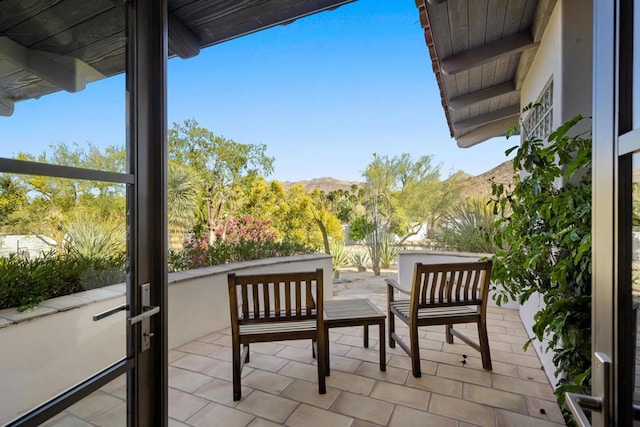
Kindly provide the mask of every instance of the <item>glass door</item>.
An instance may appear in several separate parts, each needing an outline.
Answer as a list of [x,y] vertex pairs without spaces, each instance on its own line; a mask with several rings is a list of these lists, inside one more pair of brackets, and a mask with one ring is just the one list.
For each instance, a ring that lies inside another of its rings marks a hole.
[[[634,117],[640,110],[640,105],[636,100],[640,91],[640,81],[634,69],[639,70],[640,55],[635,54],[640,46],[640,38],[635,33],[638,10],[634,11],[634,2],[626,0],[610,1],[594,0],[594,39],[593,178],[593,244],[592,396],[574,396],[570,401],[578,425],[609,426],[633,426],[636,412],[634,404],[637,324],[635,299],[638,295],[640,266],[639,238],[640,214],[640,121]],[[585,416],[585,410],[591,413],[591,419]]]
[[144,425],[166,425],[166,222],[164,189],[166,164],[165,81],[166,54],[165,21],[166,3],[148,0],[134,2],[61,0],[52,2],[36,2],[27,8],[22,2],[0,2],[0,349],[0,425]]

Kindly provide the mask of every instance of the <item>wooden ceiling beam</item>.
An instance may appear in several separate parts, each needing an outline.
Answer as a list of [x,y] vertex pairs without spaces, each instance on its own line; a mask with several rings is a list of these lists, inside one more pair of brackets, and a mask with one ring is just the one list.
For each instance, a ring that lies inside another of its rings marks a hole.
[[480,127],[466,134],[456,138],[457,144],[460,148],[468,148],[494,137],[505,135],[510,128],[516,123],[516,117],[507,117]]
[[30,49],[25,47],[6,36],[0,36],[0,57],[20,68],[61,89],[71,92],[76,92],[85,88],[86,81],[77,69],[69,69],[52,60],[49,55],[41,51]]
[[197,56],[200,52],[200,41],[196,35],[183,25],[181,21],[172,14],[168,14],[168,46],[169,50],[181,58],[186,59]]
[[446,2],[448,0],[427,0],[428,3],[432,5],[436,5],[441,4]]
[[448,100],[448,105],[451,110],[460,110],[475,104],[504,95],[508,95],[519,92],[515,87],[513,81],[509,81],[486,88]]
[[503,38],[470,50],[451,56],[440,61],[440,68],[445,75],[453,75],[500,58],[509,55],[513,55],[527,49],[534,47],[538,44],[533,41],[530,30],[526,30]]
[[453,123],[454,129],[458,132],[474,127],[491,123],[502,120],[502,119],[516,117],[520,111],[520,105],[513,105],[481,115],[473,117]]

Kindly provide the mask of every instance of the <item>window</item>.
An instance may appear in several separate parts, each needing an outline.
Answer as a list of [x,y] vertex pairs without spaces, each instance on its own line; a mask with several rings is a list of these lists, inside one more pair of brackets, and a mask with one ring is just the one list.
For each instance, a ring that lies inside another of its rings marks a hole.
[[522,138],[524,139],[537,138],[544,140],[551,133],[553,124],[553,82],[551,79],[536,102],[537,107],[532,108],[527,116],[523,121]]

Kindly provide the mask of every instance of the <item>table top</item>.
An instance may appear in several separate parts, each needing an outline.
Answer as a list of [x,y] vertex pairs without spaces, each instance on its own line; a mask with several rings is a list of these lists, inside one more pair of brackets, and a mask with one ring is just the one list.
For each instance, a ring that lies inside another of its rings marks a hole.
[[326,322],[356,319],[363,319],[386,318],[385,312],[383,312],[368,299],[347,299],[343,300],[326,300],[323,302],[324,306],[324,321]]

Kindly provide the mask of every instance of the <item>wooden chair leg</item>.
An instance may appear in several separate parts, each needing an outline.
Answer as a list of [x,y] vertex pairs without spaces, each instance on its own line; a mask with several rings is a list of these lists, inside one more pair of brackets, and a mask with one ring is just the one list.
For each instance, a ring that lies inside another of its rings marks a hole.
[[387,315],[389,325],[388,326],[388,333],[389,347],[391,348],[395,348],[396,344],[395,340],[392,335],[395,333],[395,321],[394,314],[390,311],[392,310],[388,310],[388,317]]
[[316,353],[317,341],[316,340],[312,340],[312,356],[315,360],[317,357],[316,358]]
[[324,347],[325,355],[325,374],[326,376],[330,376],[330,353],[329,336],[329,332],[328,328],[325,328],[325,337],[326,343]]
[[445,327],[446,342],[450,344],[453,344],[453,334],[451,333],[451,329],[454,327],[448,323]]
[[420,353],[418,337],[418,331],[416,326],[409,325],[410,345],[413,376],[417,378],[421,377],[420,356]]
[[236,401],[241,400],[241,369],[242,365],[241,356],[241,351],[240,344],[237,340],[233,340],[232,355],[232,365],[233,387],[233,400]]
[[244,344],[244,348],[246,349],[246,356],[244,362],[245,363],[250,363],[250,353],[249,344]]
[[[318,380],[319,394],[326,394],[326,370],[327,362],[325,358],[327,352],[326,350],[328,346],[326,340],[329,338],[326,336],[319,336],[317,340],[317,354],[318,376]],[[318,332],[324,335],[323,330]]]
[[478,323],[479,341],[481,355],[483,367],[485,370],[492,371],[492,366],[490,353],[489,342],[487,332],[486,324],[486,320],[483,319]]

